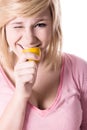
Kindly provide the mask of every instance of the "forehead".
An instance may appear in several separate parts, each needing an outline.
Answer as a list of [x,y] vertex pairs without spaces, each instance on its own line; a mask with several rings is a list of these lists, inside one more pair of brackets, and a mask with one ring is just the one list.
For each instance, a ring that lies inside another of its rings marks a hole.
[[51,14],[49,9],[46,9],[46,10],[42,12],[37,15],[35,15],[28,17],[18,17],[11,20],[10,23],[12,23],[18,21],[18,22],[23,21],[30,20],[28,21],[33,21],[46,20],[50,20],[51,22]]

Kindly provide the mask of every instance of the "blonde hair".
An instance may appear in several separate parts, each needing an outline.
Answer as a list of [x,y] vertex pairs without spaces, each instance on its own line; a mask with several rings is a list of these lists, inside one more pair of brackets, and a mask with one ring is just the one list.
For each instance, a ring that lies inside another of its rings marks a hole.
[[51,13],[53,26],[52,39],[52,40],[48,47],[48,51],[46,60],[46,64],[54,63],[58,55],[59,61],[58,65],[59,63],[60,65],[61,54],[62,38],[62,34],[60,20],[61,15],[60,8],[60,4],[59,0],[0,0],[0,54],[1,58],[0,59],[3,59],[4,63],[4,65],[8,65],[10,67],[14,67],[13,60],[14,60],[13,57],[14,56],[16,55],[12,53],[10,54],[8,50],[8,44],[5,37],[5,26],[8,22],[14,18],[21,16],[24,17],[29,17],[35,15],[37,15],[46,9],[49,8]]

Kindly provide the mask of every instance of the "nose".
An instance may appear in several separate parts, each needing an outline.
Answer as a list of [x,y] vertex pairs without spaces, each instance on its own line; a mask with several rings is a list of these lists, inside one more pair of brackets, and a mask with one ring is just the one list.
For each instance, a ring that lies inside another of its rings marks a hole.
[[23,32],[22,36],[21,41],[24,48],[26,48],[30,47],[35,46],[36,42],[37,44],[37,39],[32,29],[27,29]]

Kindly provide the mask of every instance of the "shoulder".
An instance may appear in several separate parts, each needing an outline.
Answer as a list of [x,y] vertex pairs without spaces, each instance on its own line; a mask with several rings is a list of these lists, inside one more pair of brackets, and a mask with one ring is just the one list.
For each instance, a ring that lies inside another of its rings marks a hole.
[[[64,65],[65,71],[66,72],[65,75],[66,78],[68,74],[68,78],[67,83],[69,80],[70,87],[71,87],[73,83],[75,84],[75,89],[78,91],[80,99],[82,110],[83,114],[81,128],[85,130],[87,130],[87,62],[83,59],[77,56],[70,54],[65,53],[63,54],[64,60]],[[70,82],[72,80],[73,82]]]
[[0,95],[1,93],[5,94],[3,93],[8,93],[12,94],[14,90],[14,86],[13,85],[7,77],[2,67],[1,66],[0,64]]
[[0,89],[2,85],[3,87],[3,83],[4,85],[6,80],[5,79],[5,74],[3,69],[0,64]]
[[2,67],[1,66],[0,64],[0,81],[2,79],[4,72]]
[[65,53],[63,54],[64,60],[64,67],[66,71],[67,74],[67,70],[69,72],[75,83],[76,83],[80,90],[82,90],[83,89],[87,91],[87,62],[83,59],[77,56],[71,54]]
[[77,56],[72,54],[64,53],[63,55],[65,64],[73,68],[73,66],[75,70],[75,67],[78,71],[80,68],[80,72],[82,70],[84,70],[86,69],[87,71],[87,61],[86,61],[83,59]]

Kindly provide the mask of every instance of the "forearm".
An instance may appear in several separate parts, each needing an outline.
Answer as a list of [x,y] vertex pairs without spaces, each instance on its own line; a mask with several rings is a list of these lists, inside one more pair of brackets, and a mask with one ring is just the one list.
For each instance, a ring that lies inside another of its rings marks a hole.
[[11,100],[8,104],[6,108],[5,109],[5,110],[0,118],[0,130],[21,130],[23,129],[25,114],[26,112],[27,102],[31,96],[32,92],[32,87],[35,81],[37,73],[37,64],[34,62],[26,62],[27,57],[23,59],[20,58],[16,65],[15,64],[14,70],[15,86],[15,90],[14,95]]
[[20,97],[15,94],[14,95],[11,100],[8,104],[0,119],[0,130],[22,130],[25,116],[26,108],[27,104],[27,100],[24,98]]

